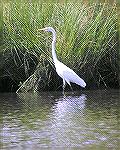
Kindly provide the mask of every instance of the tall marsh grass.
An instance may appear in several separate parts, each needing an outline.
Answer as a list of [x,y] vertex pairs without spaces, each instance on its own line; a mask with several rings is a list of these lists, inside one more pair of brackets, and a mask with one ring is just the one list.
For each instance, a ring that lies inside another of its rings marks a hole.
[[39,32],[39,34],[37,30],[44,27],[49,26],[54,27],[57,33],[57,37],[56,50],[59,60],[61,61],[78,73],[87,83],[87,88],[100,87],[118,87],[118,57],[119,41],[118,36],[119,32],[118,27],[118,17],[116,4],[115,2],[111,4],[107,3],[98,3],[84,4],[81,2],[63,2],[59,3],[49,2],[33,1],[13,0],[10,2],[2,2],[3,17],[2,18],[3,23],[2,26],[2,31],[3,41],[1,44],[4,61],[3,66],[5,70],[3,74],[4,75],[8,76],[18,84],[21,80],[21,83],[37,70],[41,78],[43,76],[40,70],[44,70],[44,77],[47,76],[44,80],[45,85],[43,89],[48,88],[49,89],[54,87],[56,89],[59,85],[59,77],[55,74],[54,67],[52,62],[51,49],[51,34]]

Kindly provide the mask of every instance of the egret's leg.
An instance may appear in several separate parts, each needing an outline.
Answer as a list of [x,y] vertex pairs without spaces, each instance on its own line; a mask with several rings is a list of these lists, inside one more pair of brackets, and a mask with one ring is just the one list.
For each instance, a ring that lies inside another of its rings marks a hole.
[[63,93],[64,95],[65,85],[65,80],[63,78]]
[[73,90],[71,84],[69,83],[70,88],[73,94]]
[[72,93],[73,91],[72,87],[69,81],[66,81],[69,85],[71,89]]
[[72,92],[73,92],[73,88],[72,88],[71,84],[69,84]]

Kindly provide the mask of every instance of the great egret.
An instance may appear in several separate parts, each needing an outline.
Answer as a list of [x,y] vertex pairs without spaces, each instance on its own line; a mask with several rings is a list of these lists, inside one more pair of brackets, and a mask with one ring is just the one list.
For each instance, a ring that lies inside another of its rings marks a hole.
[[57,74],[63,79],[63,93],[64,91],[66,81],[72,89],[70,82],[75,83],[78,85],[79,85],[84,88],[85,88],[86,84],[84,80],[82,79],[71,69],[58,60],[56,54],[55,50],[56,38],[56,31],[51,27],[46,27],[42,29],[38,29],[41,30],[48,32],[52,32],[53,37],[52,42],[52,54],[53,60],[56,70]]

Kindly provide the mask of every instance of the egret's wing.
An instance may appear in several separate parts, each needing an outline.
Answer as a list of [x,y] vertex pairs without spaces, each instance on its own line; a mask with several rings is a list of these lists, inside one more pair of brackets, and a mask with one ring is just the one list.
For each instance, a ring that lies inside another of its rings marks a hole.
[[86,85],[86,84],[83,79],[82,79],[71,69],[59,61],[56,61],[55,65],[56,69],[56,71],[60,77],[66,81],[67,83],[72,82],[77,84],[81,86],[81,87],[85,87]]
[[67,69],[63,71],[63,75],[65,80],[69,82],[75,83],[81,86],[81,87],[85,87],[86,85],[86,84],[83,79],[78,76],[74,71],[67,67]]

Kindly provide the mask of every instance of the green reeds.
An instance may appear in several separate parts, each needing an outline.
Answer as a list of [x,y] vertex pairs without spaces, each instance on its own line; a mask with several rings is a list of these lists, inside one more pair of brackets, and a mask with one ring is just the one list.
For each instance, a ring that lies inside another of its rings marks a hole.
[[[78,73],[87,83],[87,87],[102,87],[100,86],[109,87],[114,83],[114,87],[118,87],[118,45],[119,39],[118,39],[117,16],[117,10],[115,1],[112,5],[105,3],[99,3],[83,4],[81,0],[81,2],[63,2],[57,3],[51,2],[34,1],[12,0],[12,2],[6,2],[2,3],[3,7],[3,30],[4,48],[2,49],[8,62],[6,62],[6,71],[12,78],[12,79],[17,81],[17,85],[21,80],[22,82],[26,79],[34,72],[37,65],[44,68],[46,66],[45,70],[47,78],[45,86],[54,86],[55,90],[59,86],[59,82],[55,82],[60,79],[54,72],[51,76],[51,65],[54,67],[52,63],[51,48],[51,35],[47,33],[37,32],[38,29],[47,26],[51,26],[55,28],[57,33],[56,53],[57,53],[59,60],[63,62],[72,69]],[[8,64],[15,67],[9,67],[8,69]],[[42,65],[40,64],[42,61]]]

